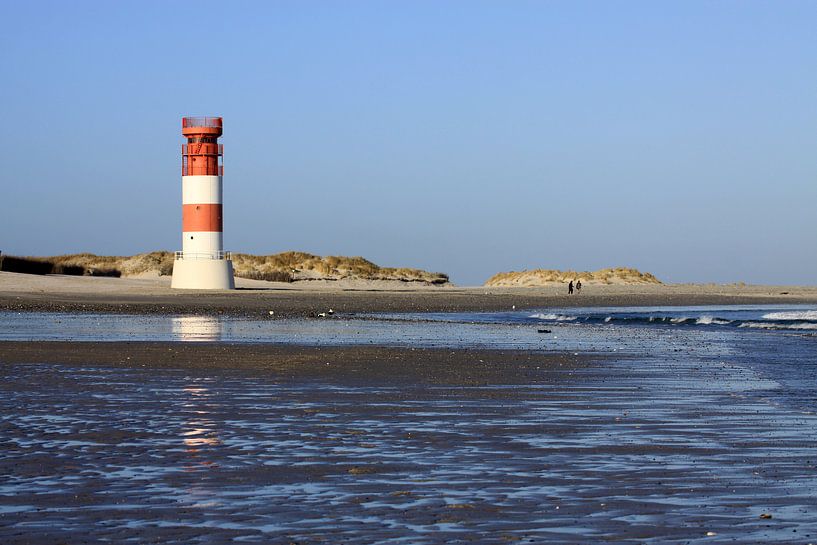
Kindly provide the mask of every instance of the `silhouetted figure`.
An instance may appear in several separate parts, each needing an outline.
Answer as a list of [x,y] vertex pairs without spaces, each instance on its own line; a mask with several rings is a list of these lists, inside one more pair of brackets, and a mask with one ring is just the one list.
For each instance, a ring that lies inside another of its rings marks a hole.
[[573,294],[574,289],[574,285],[572,279],[569,283],[568,288],[568,293],[569,295]]
[[582,286],[581,280],[577,280],[576,287],[575,285],[576,293],[577,294],[579,294],[581,290]]

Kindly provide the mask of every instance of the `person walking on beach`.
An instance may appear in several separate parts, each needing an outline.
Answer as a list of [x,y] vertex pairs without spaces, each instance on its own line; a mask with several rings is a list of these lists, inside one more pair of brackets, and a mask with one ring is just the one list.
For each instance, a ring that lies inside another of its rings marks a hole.
[[581,279],[577,280],[575,288],[576,290],[576,294],[579,294],[581,290],[582,286]]
[[568,288],[568,295],[572,295],[574,290],[574,285],[572,279],[569,283]]

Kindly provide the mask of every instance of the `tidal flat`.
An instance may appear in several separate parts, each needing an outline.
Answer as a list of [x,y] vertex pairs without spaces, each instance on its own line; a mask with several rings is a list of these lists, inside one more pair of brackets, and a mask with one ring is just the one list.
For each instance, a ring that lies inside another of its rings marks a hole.
[[[0,540],[4,543],[106,542],[219,543],[585,543],[591,541],[646,543],[809,543],[817,538],[817,435],[814,312],[806,308],[694,308],[553,310],[530,312],[345,317],[305,322],[169,317],[71,315],[3,313],[0,322],[0,506]],[[129,340],[140,324],[147,340]]]

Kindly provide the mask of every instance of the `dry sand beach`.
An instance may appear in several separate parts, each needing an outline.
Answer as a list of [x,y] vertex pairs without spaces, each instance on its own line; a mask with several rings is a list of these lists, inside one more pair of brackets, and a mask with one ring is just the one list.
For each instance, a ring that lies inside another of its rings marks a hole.
[[560,284],[539,288],[509,288],[434,286],[412,283],[357,280],[282,283],[237,279],[237,290],[230,292],[195,292],[171,290],[169,277],[123,278],[107,278],[49,275],[45,276],[0,272],[0,310],[24,310],[131,313],[184,313],[258,315],[273,310],[278,316],[313,316],[330,308],[341,313],[392,312],[486,311],[528,308],[594,306],[633,306],[739,304],[792,304],[817,302],[817,287],[694,284],[588,285],[579,296],[567,297],[565,286]]

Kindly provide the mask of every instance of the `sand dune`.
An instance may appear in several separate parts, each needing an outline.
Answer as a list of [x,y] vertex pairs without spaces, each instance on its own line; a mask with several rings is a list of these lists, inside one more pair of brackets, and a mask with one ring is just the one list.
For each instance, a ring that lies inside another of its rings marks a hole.
[[[235,276],[240,278],[278,282],[359,280],[364,281],[408,282],[424,284],[445,285],[449,283],[448,275],[414,268],[381,267],[362,257],[321,256],[300,252],[285,252],[271,255],[232,254]],[[7,257],[7,264],[14,262],[17,268],[4,267],[1,269],[15,272],[26,272],[98,276],[121,276],[125,277],[168,276],[172,274],[174,257],[173,252],[157,251],[130,256],[101,256],[88,253],[43,257],[29,257],[25,258]]]
[[518,272],[514,271],[498,273],[485,282],[484,286],[497,287],[534,287],[566,283],[579,280],[584,284],[624,284],[628,285],[637,284],[662,284],[653,274],[642,272],[632,268],[608,268],[593,272],[585,271],[579,272],[542,269],[529,270]]

